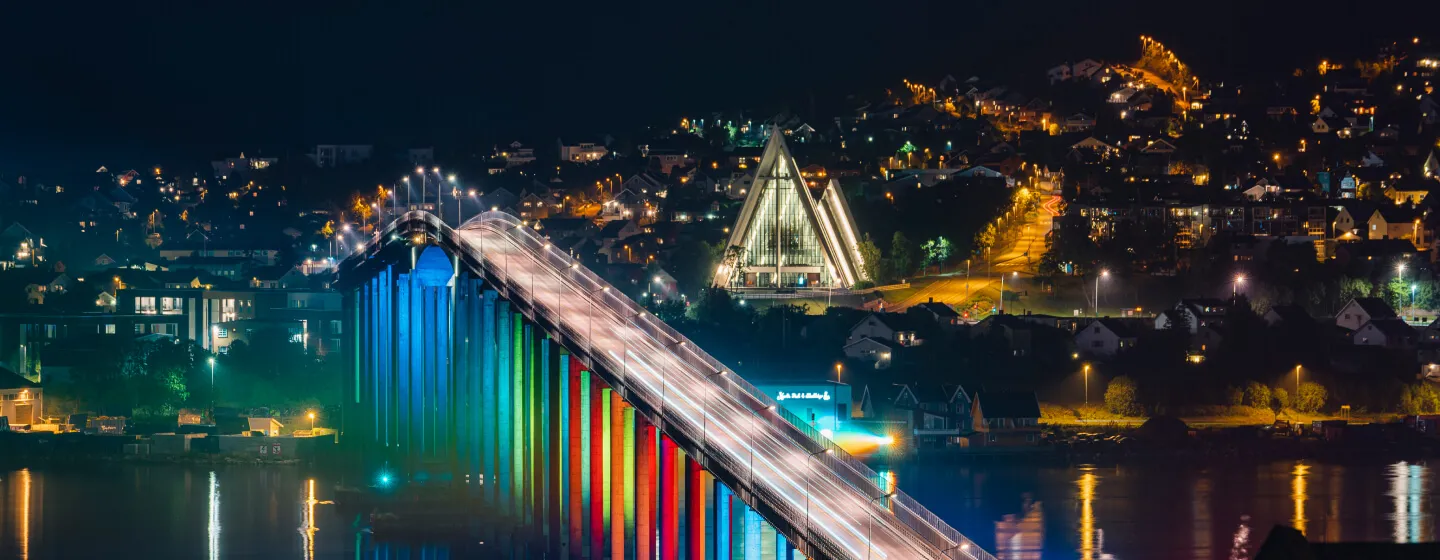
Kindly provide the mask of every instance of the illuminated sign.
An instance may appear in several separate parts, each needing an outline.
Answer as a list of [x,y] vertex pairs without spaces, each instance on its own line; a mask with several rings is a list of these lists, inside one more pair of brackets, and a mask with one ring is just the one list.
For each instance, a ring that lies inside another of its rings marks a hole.
[[786,392],[782,391],[777,394],[776,401],[794,400],[798,399],[803,400],[817,400],[828,401],[832,399],[828,391],[819,393],[811,392]]

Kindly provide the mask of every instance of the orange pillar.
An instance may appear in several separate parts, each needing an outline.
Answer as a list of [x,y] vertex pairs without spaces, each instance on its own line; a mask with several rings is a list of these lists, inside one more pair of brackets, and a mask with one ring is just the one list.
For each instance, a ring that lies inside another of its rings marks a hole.
[[662,433],[660,437],[660,510],[659,514],[660,544],[660,557],[665,560],[677,559],[679,550],[679,530],[677,485],[676,461],[678,449],[675,443]]

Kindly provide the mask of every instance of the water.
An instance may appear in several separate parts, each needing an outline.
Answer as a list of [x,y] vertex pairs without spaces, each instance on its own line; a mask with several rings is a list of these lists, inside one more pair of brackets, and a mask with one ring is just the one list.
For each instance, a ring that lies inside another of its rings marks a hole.
[[[1031,526],[1018,523],[1018,538],[1006,538],[1004,549],[1029,551],[1016,557],[1054,559],[1229,558],[1237,534],[1248,529],[1251,555],[1275,523],[1301,527],[1312,540],[1425,542],[1437,540],[1436,504],[1440,499],[1440,465],[1423,463],[1340,465],[1309,462],[1278,462],[1214,467],[1139,466],[1094,468],[1003,465],[910,464],[893,469],[898,484],[987,549],[996,552],[997,521],[1020,511],[1026,496],[1039,503]],[[484,547],[463,537],[427,545],[379,545],[358,537],[351,522],[331,505],[333,480],[296,467],[129,465],[108,465],[0,471],[0,558],[38,559],[108,557],[163,558],[373,558],[394,556],[489,557]]]

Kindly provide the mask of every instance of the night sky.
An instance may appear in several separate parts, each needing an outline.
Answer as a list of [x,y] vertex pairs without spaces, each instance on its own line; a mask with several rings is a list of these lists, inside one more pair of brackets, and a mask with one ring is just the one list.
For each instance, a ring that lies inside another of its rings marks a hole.
[[349,2],[300,0],[285,2],[178,2],[107,3],[12,2],[0,9],[0,175],[113,163],[141,165],[240,151],[297,154],[316,143],[354,143],[487,146],[511,138],[550,144],[560,134],[624,133],[700,111],[732,109],[814,111],[823,119],[843,106],[845,96],[895,85],[900,78],[933,79],[949,73],[1015,82],[1038,78],[1053,64],[1087,58],[1134,59],[1141,32],[1158,37],[1195,68],[1202,79],[1250,78],[1312,64],[1322,55],[1349,61],[1380,43],[1416,33],[1440,11],[1435,2],[1236,1],[1202,2],[1008,0],[931,2],[780,1],[672,2]]

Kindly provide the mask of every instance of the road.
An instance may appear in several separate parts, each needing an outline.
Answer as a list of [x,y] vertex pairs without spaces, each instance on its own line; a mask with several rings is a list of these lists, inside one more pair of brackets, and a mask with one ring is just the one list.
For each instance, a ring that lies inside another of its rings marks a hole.
[[[901,499],[892,497],[883,508],[854,482],[871,476],[837,456],[812,453],[813,441],[800,441],[773,409],[757,406],[753,388],[640,307],[507,214],[490,211],[469,221],[457,231],[461,244],[513,289],[511,299],[520,298],[534,306],[537,313],[552,321],[571,342],[582,346],[628,389],[631,402],[645,402],[661,412],[666,433],[683,434],[692,441],[703,442],[699,451],[738,475],[746,475],[751,489],[798,527],[810,527],[808,539],[842,558],[902,559],[907,558],[992,558],[948,527],[930,526],[933,532],[922,535],[897,517],[896,507],[905,507]],[[949,553],[933,546],[937,534],[954,535],[940,542],[950,545]]]
[[935,277],[926,285],[898,302],[887,302],[886,311],[903,311],[911,306],[929,301],[942,302],[953,306],[969,302],[976,293],[986,295],[998,303],[1001,276],[1005,275],[1006,289],[1010,290],[1013,282],[1018,278],[1022,283],[1033,276],[1040,259],[1046,249],[1045,236],[1052,228],[1053,219],[1059,210],[1060,196],[1049,193],[1051,189],[1044,189],[1047,198],[1036,212],[1036,219],[1025,224],[1021,233],[1012,244],[994,255],[994,262],[987,263],[983,258],[974,262],[968,277],[963,273],[949,273]]

